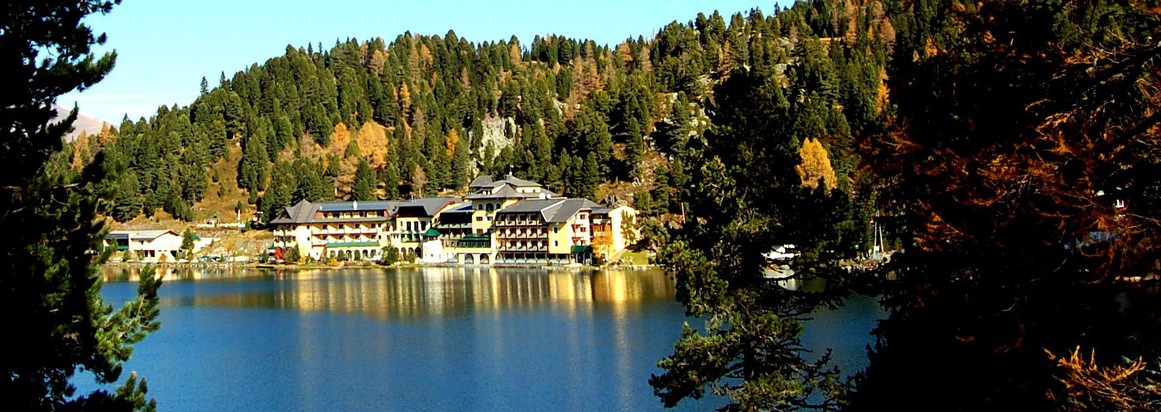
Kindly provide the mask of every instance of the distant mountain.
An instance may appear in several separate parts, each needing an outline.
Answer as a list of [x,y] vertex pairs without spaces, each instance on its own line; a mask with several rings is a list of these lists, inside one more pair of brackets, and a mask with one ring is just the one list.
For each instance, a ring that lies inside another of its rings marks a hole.
[[[77,118],[73,125],[73,130],[65,136],[65,140],[69,142],[73,141],[83,130],[88,136],[95,136],[107,125],[112,126],[108,122],[88,116],[83,113],[78,113]],[[57,115],[53,120],[54,123],[62,120],[67,116],[71,109],[66,108],[62,106],[54,104]]]

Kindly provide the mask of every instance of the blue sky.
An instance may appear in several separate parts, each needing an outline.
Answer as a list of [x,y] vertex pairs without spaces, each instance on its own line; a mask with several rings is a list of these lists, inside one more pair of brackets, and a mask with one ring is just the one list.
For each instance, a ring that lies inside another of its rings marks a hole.
[[728,19],[735,11],[745,13],[756,7],[769,12],[776,2],[772,0],[671,1],[658,0],[640,1],[609,0],[528,2],[509,0],[475,1],[422,0],[418,1],[336,0],[328,1],[285,0],[273,2],[245,0],[126,0],[108,15],[90,17],[87,21],[97,33],[106,32],[109,41],[99,51],[117,50],[117,66],[102,82],[83,93],[73,93],[60,97],[57,102],[70,108],[75,101],[85,114],[117,124],[126,113],[132,119],[151,116],[160,105],[188,105],[196,98],[202,76],[215,86],[222,71],[229,77],[248,66],[283,54],[287,45],[322,44],[329,49],[337,39],[382,37],[389,42],[404,32],[445,35],[449,29],[471,42],[503,40],[515,34],[527,47],[534,36],[552,33],[614,45],[628,37],[651,36],[670,21],[688,22],[699,12],[718,10]]

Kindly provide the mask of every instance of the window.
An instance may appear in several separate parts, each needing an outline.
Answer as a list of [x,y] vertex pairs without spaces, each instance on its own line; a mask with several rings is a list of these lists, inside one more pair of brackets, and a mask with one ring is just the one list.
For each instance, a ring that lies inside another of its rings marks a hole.
[[479,221],[483,221],[484,220],[483,216],[476,216],[475,220],[479,222]]
[[559,246],[559,241],[555,241],[554,239],[553,246]]
[[580,230],[580,232],[584,233],[585,231],[586,233],[586,229],[585,227],[581,227]]

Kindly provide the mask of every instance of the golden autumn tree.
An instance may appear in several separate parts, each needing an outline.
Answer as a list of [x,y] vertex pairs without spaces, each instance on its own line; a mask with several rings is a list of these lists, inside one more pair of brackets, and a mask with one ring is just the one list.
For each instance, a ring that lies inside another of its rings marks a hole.
[[445,141],[446,145],[446,149],[448,157],[451,158],[454,156],[457,145],[459,144],[460,138],[459,134],[457,130],[453,128],[448,131]]
[[802,144],[799,152],[802,162],[794,168],[802,181],[802,186],[813,189],[818,188],[821,184],[825,190],[833,190],[837,184],[836,174],[831,164],[827,150],[823,147],[822,143],[816,139],[807,138]]
[[373,122],[368,121],[361,126],[356,134],[355,138],[362,157],[365,158],[373,169],[382,169],[386,164],[386,160],[388,149],[388,139],[387,134],[388,130],[383,126]]

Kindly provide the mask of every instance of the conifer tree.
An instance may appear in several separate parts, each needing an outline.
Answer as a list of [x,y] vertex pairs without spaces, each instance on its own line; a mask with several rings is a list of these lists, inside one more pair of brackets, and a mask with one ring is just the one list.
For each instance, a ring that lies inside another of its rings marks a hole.
[[258,207],[262,214],[262,221],[267,222],[278,217],[284,207],[290,206],[295,199],[294,196],[298,183],[294,167],[289,162],[279,161],[273,165],[273,177],[268,188],[259,202]]
[[353,200],[377,200],[375,193],[375,173],[365,159],[360,159],[357,168],[354,181],[354,186],[352,196]]
[[249,189],[252,194],[252,198],[256,199],[256,194],[263,189],[267,178],[268,156],[266,145],[266,140],[264,135],[251,135],[244,140],[243,156],[239,166],[239,176],[238,183],[240,187]]
[[467,139],[459,139],[454,150],[451,168],[451,173],[452,181],[450,186],[457,190],[462,188],[469,182],[469,170],[471,158]]
[[115,55],[93,56],[90,46],[106,41],[81,21],[89,14],[110,12],[116,1],[38,1],[7,5],[0,10],[0,72],[6,73],[9,86],[0,96],[0,160],[6,171],[0,178],[0,228],[0,263],[0,310],[8,317],[6,349],[0,353],[0,399],[14,410],[119,409],[153,408],[156,402],[146,400],[146,383],[133,375],[117,390],[78,394],[70,381],[79,368],[92,373],[100,385],[119,381],[123,362],[130,356],[132,346],[158,327],[157,290],[160,285],[149,270],[142,278],[136,298],[115,311],[102,301],[97,266],[103,258],[93,255],[105,233],[102,200],[113,196],[99,184],[116,165],[105,163],[102,154],[78,173],[51,165],[62,149],[62,139],[78,115],[75,108],[65,120],[53,124],[55,98],[71,90],[84,90],[101,80],[113,67]]
[[140,191],[140,185],[135,173],[131,171],[126,171],[120,181],[117,191],[117,196],[113,206],[112,217],[119,222],[125,222],[136,217],[141,213],[142,205],[142,199]]

